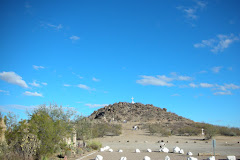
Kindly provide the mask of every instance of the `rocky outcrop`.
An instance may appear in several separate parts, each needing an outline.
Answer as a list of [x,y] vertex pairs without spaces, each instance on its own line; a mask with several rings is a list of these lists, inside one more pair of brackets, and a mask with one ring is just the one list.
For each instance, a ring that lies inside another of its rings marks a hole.
[[109,122],[114,121],[122,122],[126,121],[139,122],[162,122],[166,124],[168,123],[181,122],[187,122],[191,123],[192,121],[190,120],[177,115],[175,113],[167,112],[167,109],[165,108],[162,109],[158,107],[156,107],[150,104],[146,104],[146,105],[139,103],[133,103],[135,104],[124,102],[118,102],[120,103],[115,103],[111,105],[106,106],[95,111],[91,114],[88,118],[92,120],[97,120]]

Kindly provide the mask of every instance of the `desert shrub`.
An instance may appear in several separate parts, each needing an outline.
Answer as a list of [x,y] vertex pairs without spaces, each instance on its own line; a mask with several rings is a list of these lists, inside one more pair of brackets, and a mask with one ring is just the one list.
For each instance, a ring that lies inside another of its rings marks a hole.
[[84,118],[81,119],[76,122],[76,124],[77,138],[80,139],[85,140],[93,138],[101,137],[105,136],[109,134],[115,136],[117,136],[121,134],[122,127],[120,124],[116,124],[98,123],[94,123],[90,121],[88,121]]
[[8,148],[9,148],[7,144],[8,143],[2,142],[0,142],[0,159],[4,159],[6,154],[7,154]]
[[[152,134],[160,134],[162,136],[170,136],[171,134],[170,130],[169,130],[165,128],[159,124],[148,124],[148,127],[147,127],[150,133],[150,134],[154,135]],[[145,126],[144,128],[146,128]]]
[[81,116],[79,117],[75,120],[76,131],[77,133],[77,139],[85,140],[88,139],[92,138],[92,122]]
[[236,136],[240,136],[240,128],[237,128],[233,127],[232,126],[231,131],[235,133]]
[[198,128],[196,128],[191,126],[187,126],[185,127],[179,128],[177,133],[181,135],[186,135],[186,134],[190,136],[197,135],[201,133],[201,130]]
[[83,152],[84,151],[80,148],[77,148],[76,151],[77,154],[82,154]]
[[38,150],[40,146],[40,142],[36,135],[29,133],[30,134],[25,134],[22,139],[23,140],[19,140],[21,141],[20,144],[22,150],[23,156],[24,154],[25,159],[32,159],[34,155],[35,157],[37,150],[37,148]]
[[207,124],[205,130],[205,139],[212,139],[217,133],[217,127],[209,124]]
[[102,144],[98,141],[90,141],[87,146],[87,148],[92,148],[90,149],[96,150],[100,149],[102,146]]
[[66,150],[65,155],[68,157],[72,156],[71,155],[71,150]]

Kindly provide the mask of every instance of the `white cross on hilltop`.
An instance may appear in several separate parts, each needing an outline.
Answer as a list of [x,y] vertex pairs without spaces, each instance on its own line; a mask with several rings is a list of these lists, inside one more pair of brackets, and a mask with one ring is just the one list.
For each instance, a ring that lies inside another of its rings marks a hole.
[[135,102],[133,100],[134,98],[132,96],[131,100],[132,98],[132,102],[130,103],[134,104]]

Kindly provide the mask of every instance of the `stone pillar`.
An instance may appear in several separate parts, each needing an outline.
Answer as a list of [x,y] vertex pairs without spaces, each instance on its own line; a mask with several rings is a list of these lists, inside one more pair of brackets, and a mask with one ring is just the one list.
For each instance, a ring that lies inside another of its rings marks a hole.
[[0,129],[0,136],[1,134],[0,141],[0,142],[4,142],[5,140],[5,132],[7,127],[6,126],[4,120],[4,118],[1,118],[0,127],[1,131]]

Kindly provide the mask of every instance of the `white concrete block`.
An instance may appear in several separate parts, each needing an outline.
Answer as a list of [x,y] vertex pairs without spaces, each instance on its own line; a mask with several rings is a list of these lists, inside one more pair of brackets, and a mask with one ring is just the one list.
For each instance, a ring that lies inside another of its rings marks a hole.
[[236,157],[234,156],[227,156],[227,160],[236,160]]

